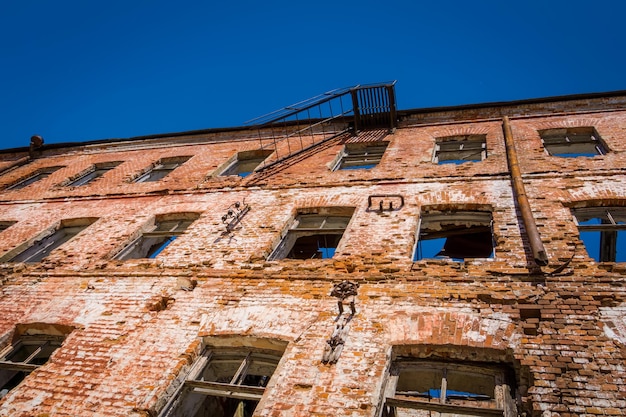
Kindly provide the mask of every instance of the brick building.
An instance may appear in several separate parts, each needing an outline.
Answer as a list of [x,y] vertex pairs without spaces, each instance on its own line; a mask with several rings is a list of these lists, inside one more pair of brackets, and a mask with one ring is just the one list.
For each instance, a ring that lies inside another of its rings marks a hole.
[[432,109],[395,110],[394,85],[382,84],[332,92],[253,122],[250,126],[71,144],[44,144],[34,136],[29,147],[0,152],[0,416],[284,416],[565,416],[626,415],[626,289],[626,92],[584,95]]

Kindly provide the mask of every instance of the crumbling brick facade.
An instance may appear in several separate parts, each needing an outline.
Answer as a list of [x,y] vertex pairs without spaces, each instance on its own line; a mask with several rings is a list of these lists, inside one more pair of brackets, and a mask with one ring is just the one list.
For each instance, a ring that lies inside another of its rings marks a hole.
[[[508,374],[514,413],[483,415],[581,416],[626,414],[626,291],[626,263],[594,260],[581,240],[572,209],[590,207],[626,207],[626,94],[615,93],[462,107],[401,111],[395,132],[343,134],[273,167],[244,177],[218,175],[237,152],[258,150],[260,142],[249,129],[223,129],[30,149],[0,151],[0,303],[0,349],[8,348],[23,335],[65,335],[61,347],[0,399],[0,416],[158,416],[174,397],[205,348],[280,348],[280,360],[254,412],[254,416],[380,416],[390,412],[384,401],[393,394],[389,381],[397,357],[462,365],[502,367]],[[494,256],[463,259],[416,259],[414,254],[420,221],[428,211],[443,211],[490,212]],[[319,214],[321,209],[350,208],[352,214],[332,257],[321,259],[271,259],[297,215]],[[117,254],[154,224],[176,213],[195,213],[197,218],[154,258],[115,259]],[[592,126],[608,148],[606,155],[570,157],[548,155],[539,131]],[[511,180],[502,117],[509,118],[525,191],[549,264],[536,264]],[[440,165],[432,161],[438,138],[484,135],[487,158],[473,162]],[[379,163],[371,169],[330,170],[346,143],[372,139],[389,142]],[[77,219],[90,219],[79,233],[36,262],[13,262],[21,250]],[[132,181],[159,161],[189,156],[162,180],[138,183]],[[120,162],[94,181],[80,186],[67,185],[97,163]],[[345,296],[342,315],[332,289],[344,280],[358,285],[355,295]],[[13,185],[47,167],[61,167],[22,189]],[[329,356],[332,334],[339,342],[334,359]],[[229,209],[241,216],[227,228]],[[616,250],[625,251],[623,236]]]

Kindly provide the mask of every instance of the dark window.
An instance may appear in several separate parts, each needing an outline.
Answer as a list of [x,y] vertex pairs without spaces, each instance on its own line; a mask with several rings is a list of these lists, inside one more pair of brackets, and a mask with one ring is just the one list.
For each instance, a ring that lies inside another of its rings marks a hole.
[[11,226],[17,222],[14,221],[0,221],[0,232],[1,232],[7,229]]
[[571,157],[605,155],[609,150],[597,132],[594,127],[577,127],[575,128],[562,128],[542,130],[539,132],[546,150],[550,155],[562,157]]
[[22,179],[16,183],[8,187],[7,186],[7,190],[16,190],[24,188],[29,185],[45,178],[49,176],[56,171],[64,167],[58,166],[54,167],[42,168],[36,171],[29,176]]
[[180,156],[182,157],[162,158],[157,162],[145,172],[136,178],[134,182],[138,183],[145,182],[151,182],[158,181],[165,177],[192,157],[188,156]]
[[16,255],[10,258],[8,262],[21,262],[32,263],[39,262],[49,255],[51,252],[70,240],[94,222],[97,219],[91,218],[86,219],[81,219],[63,220],[59,226],[48,230],[40,235]]
[[76,178],[71,180],[66,186],[81,186],[92,182],[114,168],[123,163],[119,161],[114,162],[100,163],[93,165],[86,171],[82,173]]
[[580,236],[583,241],[587,250],[589,256],[599,262],[626,262],[626,208],[622,207],[591,207],[587,208],[572,209],[577,222]]
[[438,138],[436,140],[433,162],[440,164],[458,164],[471,161],[480,161],[486,159],[486,135],[459,135],[453,136]]
[[334,170],[367,169],[370,169],[379,164],[388,145],[388,142],[370,142],[366,143],[352,143],[346,144],[333,169]]
[[4,397],[10,390],[14,388],[31,372],[46,363],[49,358],[56,349],[61,345],[66,336],[38,335],[22,335],[17,341],[0,352],[0,399]]
[[385,389],[385,401],[382,412],[382,417],[419,416],[491,416],[512,417],[517,416],[516,405],[512,397],[512,384],[508,369],[499,365],[463,363],[444,361],[432,361],[399,357],[392,363]]
[[293,259],[332,258],[353,213],[354,208],[333,209],[329,210],[321,209],[316,213],[302,213],[296,216],[282,241],[272,254],[269,259],[278,259],[289,258]]
[[154,258],[161,253],[164,249],[187,229],[199,216],[197,213],[178,213],[175,215],[167,215],[158,217],[154,222],[146,226],[143,232],[120,252],[115,257],[115,259],[122,260],[144,258]]
[[493,257],[492,217],[490,212],[478,211],[430,211],[423,214],[420,219],[418,230],[416,247],[413,258],[415,260],[437,258],[444,259],[463,260],[467,258],[488,258]]
[[231,163],[222,171],[221,176],[237,175],[242,178],[251,174],[272,152],[271,150],[254,150],[252,151],[247,151],[239,152]]
[[161,413],[160,417],[201,417],[205,416],[220,417],[248,417],[252,415],[260,399],[282,356],[282,351],[266,351],[231,347],[227,348],[206,349],[194,364],[177,397],[173,398],[165,407]]

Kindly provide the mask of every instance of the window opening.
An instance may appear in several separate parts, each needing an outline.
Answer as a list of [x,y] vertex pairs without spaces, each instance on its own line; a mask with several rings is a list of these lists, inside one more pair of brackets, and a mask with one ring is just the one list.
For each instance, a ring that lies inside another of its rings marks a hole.
[[302,213],[297,215],[283,240],[270,257],[270,259],[281,259],[285,258],[296,259],[327,259],[333,257],[354,210],[353,208],[347,208],[326,213]]
[[23,335],[12,344],[0,352],[0,399],[4,397],[8,392],[14,388],[31,372],[47,362],[54,351],[61,346],[65,336],[45,335],[40,334],[36,335]]
[[583,156],[592,157],[598,155],[603,155],[608,152],[608,148],[597,132],[594,127],[577,127],[575,128],[564,128],[550,129],[539,131],[544,147],[549,154],[553,156],[564,157],[576,157]]
[[252,151],[247,151],[239,152],[231,163],[222,171],[221,176],[237,175],[242,178],[244,178],[252,173],[272,152],[271,150],[256,150]]
[[42,261],[45,258],[53,251],[73,238],[98,219],[93,218],[87,219],[79,219],[63,220],[58,227],[50,229],[39,236],[26,248],[16,255],[9,259],[9,262],[17,262],[34,263]]
[[283,352],[229,347],[231,348],[209,348],[204,351],[193,366],[179,393],[178,397],[169,402],[161,413],[159,417],[200,417],[204,416],[221,417],[248,417],[252,415],[268,384],[281,358]]
[[[433,411],[438,416],[495,416],[510,417],[517,416],[515,403],[511,394],[513,386],[509,377],[510,372],[506,367],[490,364],[474,364],[425,360],[400,357],[392,363],[385,391],[386,397],[382,412],[382,417],[430,416]],[[416,409],[423,412],[416,414]]]
[[7,186],[7,190],[16,190],[24,188],[29,185],[41,180],[49,176],[56,171],[64,167],[61,166],[56,166],[54,167],[50,167],[42,168],[36,171],[29,176],[8,187]]
[[93,165],[85,172],[77,178],[70,181],[66,186],[80,186],[85,185],[92,182],[102,176],[107,172],[113,169],[122,163],[121,161],[116,161],[114,162],[101,163]]
[[197,213],[186,213],[177,217],[163,216],[157,219],[143,231],[141,235],[135,239],[118,254],[114,258],[120,260],[146,258],[155,258],[170,244],[188,228],[199,216]]
[[166,158],[162,158],[157,162],[147,171],[136,178],[133,182],[137,183],[148,182],[153,182],[158,181],[162,179],[168,175],[174,170],[183,164],[192,157],[188,156],[182,156],[180,157]]
[[440,164],[459,164],[471,161],[480,161],[486,159],[486,135],[459,135],[455,136],[443,137],[436,139],[433,162]]
[[371,169],[379,164],[387,147],[389,142],[372,142],[368,143],[350,143],[346,144],[333,170]]
[[7,229],[11,226],[17,222],[14,221],[0,221],[0,232],[1,232]]
[[589,256],[598,262],[626,262],[626,207],[590,207],[586,208],[573,209],[573,213],[576,219],[578,226],[580,237],[584,244]]
[[492,228],[492,217],[490,212],[476,211],[431,211],[423,214],[420,219],[417,236],[416,248],[414,252],[413,260],[430,259],[450,259],[461,262],[467,258],[494,258],[494,246]]

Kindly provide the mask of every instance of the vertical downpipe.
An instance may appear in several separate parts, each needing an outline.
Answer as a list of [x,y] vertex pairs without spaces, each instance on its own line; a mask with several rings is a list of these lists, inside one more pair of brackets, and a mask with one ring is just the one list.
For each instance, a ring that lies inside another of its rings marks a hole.
[[531,248],[534,260],[537,265],[542,266],[548,265],[548,258],[541,240],[535,220],[525,191],[517,156],[510,124],[508,117],[504,115],[503,120],[503,130],[505,141],[506,151],[513,189],[519,209],[521,213],[524,226]]

